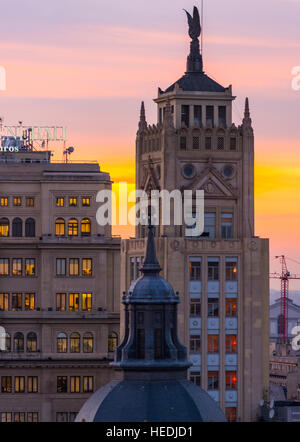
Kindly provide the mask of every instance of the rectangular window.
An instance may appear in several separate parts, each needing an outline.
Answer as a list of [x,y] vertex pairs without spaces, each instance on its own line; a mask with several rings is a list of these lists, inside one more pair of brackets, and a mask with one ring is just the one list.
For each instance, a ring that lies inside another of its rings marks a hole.
[[90,207],[90,197],[82,197],[82,206],[86,207]]
[[237,351],[237,336],[235,335],[226,335],[226,353],[236,353]]
[[226,407],[225,409],[225,413],[227,421],[228,422],[236,422],[237,420],[237,411],[236,407]]
[[56,296],[56,311],[66,311],[66,293],[57,293]]
[[82,260],[82,276],[91,276],[92,274],[92,259],[90,258],[85,258],[83,259]]
[[219,262],[218,258],[208,258],[208,281],[218,281],[219,279]]
[[190,353],[200,353],[201,349],[201,336],[199,335],[190,335]]
[[20,258],[13,258],[12,261],[12,275],[15,276],[22,276],[22,259]]
[[25,412],[15,412],[14,415],[14,422],[25,422]]
[[66,259],[64,258],[57,258],[56,261],[56,275],[59,276],[65,276],[66,274]]
[[0,200],[0,206],[4,207],[8,206],[8,198],[6,197],[1,197]]
[[25,293],[25,310],[28,311],[33,311],[35,308],[35,293]]
[[9,309],[9,294],[7,293],[0,293],[0,311],[8,311]]
[[181,122],[185,124],[186,127],[189,127],[189,105],[182,105],[181,108]]
[[130,282],[134,281],[134,276],[135,272],[134,274],[135,266],[135,259],[134,257],[130,257]]
[[57,379],[57,392],[60,393],[67,393],[68,390],[67,385],[67,376],[58,376]]
[[13,205],[16,206],[21,206],[22,204],[22,198],[20,197],[15,196],[17,197],[13,197]]
[[69,197],[69,206],[72,207],[76,207],[77,205],[77,197]]
[[33,258],[26,258],[25,261],[25,276],[35,276],[35,259]]
[[205,137],[205,150],[211,150],[212,148],[212,138],[210,137]]
[[27,379],[27,392],[30,393],[37,393],[38,391],[38,377],[36,376],[28,376]]
[[7,258],[1,258],[0,261],[0,276],[9,276],[9,259]]
[[199,298],[194,298],[190,300],[190,316],[193,317],[200,317],[201,315],[201,299]]
[[218,317],[219,315],[219,299],[217,298],[208,298],[208,317]]
[[229,239],[233,238],[233,214],[227,213],[222,213],[221,220],[221,235],[223,239]]
[[15,376],[14,381],[14,392],[17,393],[24,393],[25,391],[25,377],[23,376]]
[[199,150],[200,148],[200,137],[198,136],[194,136],[193,139],[193,149],[195,150]]
[[80,376],[71,376],[70,379],[70,393],[80,393]]
[[208,337],[208,353],[218,353],[219,351],[219,335],[215,335],[209,334]]
[[226,371],[226,376],[225,374],[226,382],[226,390],[235,390],[237,387],[237,375],[236,371]]
[[206,106],[206,126],[209,127],[213,128],[214,126],[214,106],[208,105],[210,106]]
[[22,309],[22,293],[13,293],[12,296],[12,306],[11,310],[14,311],[21,311]]
[[70,412],[69,415],[69,422],[74,422],[78,413],[76,412]]
[[93,376],[84,376],[83,379],[83,392],[87,393],[92,392],[93,392]]
[[181,136],[180,139],[180,150],[186,150],[187,148],[187,138],[185,136]]
[[237,281],[237,273],[238,275],[237,266],[237,259],[235,258],[226,258],[225,269],[226,277],[226,281]]
[[56,200],[56,207],[64,207],[64,198],[62,197],[57,197]]
[[12,422],[12,412],[2,412],[1,415],[1,422]]
[[91,311],[92,309],[92,294],[90,293],[82,293],[82,310],[85,311]]
[[237,315],[237,302],[235,298],[226,298],[226,317],[236,317]]
[[79,311],[79,293],[70,293],[69,296],[69,311]]
[[144,359],[145,355],[145,329],[141,328],[138,328],[137,331],[137,359]]
[[68,422],[68,413],[66,412],[57,412],[56,415],[56,422]]
[[202,106],[200,105],[195,105],[194,108],[194,125],[197,125],[200,129],[202,126]]
[[217,371],[208,371],[208,390],[218,390],[219,386],[219,372]]
[[35,201],[33,197],[26,197],[26,207],[34,207],[34,203]]
[[27,422],[38,422],[38,412],[27,412]]
[[2,376],[1,379],[1,392],[4,393],[12,393],[12,377],[10,376]]
[[69,276],[78,276],[79,274],[79,259],[77,258],[71,258],[69,261]]
[[202,237],[215,238],[216,236],[216,213],[214,213],[206,212],[204,215],[204,231],[202,235],[201,234]]
[[223,126],[223,128],[226,128],[226,106],[219,106],[218,109],[218,124],[219,126]]
[[237,139],[235,137],[231,137],[230,140],[230,150],[232,151],[236,151],[237,149]]
[[225,141],[224,137],[218,137],[217,140],[217,150],[224,150],[225,145]]
[[190,375],[190,381],[194,383],[195,384],[200,387],[201,385],[201,372],[191,372]]
[[201,279],[201,262],[200,260],[198,261],[190,261],[190,280],[193,281],[200,281]]
[[136,272],[135,276],[137,280],[138,279],[140,275],[140,258],[138,257],[136,257]]

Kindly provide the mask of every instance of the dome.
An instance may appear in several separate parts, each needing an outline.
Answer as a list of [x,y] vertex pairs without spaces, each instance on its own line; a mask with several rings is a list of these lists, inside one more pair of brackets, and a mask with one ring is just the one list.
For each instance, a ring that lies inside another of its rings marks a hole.
[[148,381],[128,380],[121,381],[112,381],[97,391],[89,398],[80,411],[76,418],[76,422],[191,422],[225,422],[226,418],[217,404],[204,390],[187,380]]
[[162,93],[172,92],[174,89],[176,84],[178,84],[180,88],[184,91],[190,91],[213,92],[224,92],[227,90],[218,83],[209,77],[203,72],[188,72],[169,87]]
[[140,303],[143,302],[151,303],[160,302],[179,302],[178,297],[176,296],[172,287],[166,280],[158,275],[149,275],[145,274],[132,283],[129,290],[130,299],[131,303],[136,302]]

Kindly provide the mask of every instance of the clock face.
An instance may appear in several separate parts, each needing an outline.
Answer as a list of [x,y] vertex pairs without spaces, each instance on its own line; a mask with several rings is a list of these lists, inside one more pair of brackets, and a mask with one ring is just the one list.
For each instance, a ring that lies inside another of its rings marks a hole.
[[233,177],[235,173],[235,170],[233,166],[231,165],[225,165],[222,170],[223,176],[228,179]]
[[182,172],[184,177],[188,179],[190,179],[194,177],[196,171],[194,165],[190,164],[185,164],[183,167]]

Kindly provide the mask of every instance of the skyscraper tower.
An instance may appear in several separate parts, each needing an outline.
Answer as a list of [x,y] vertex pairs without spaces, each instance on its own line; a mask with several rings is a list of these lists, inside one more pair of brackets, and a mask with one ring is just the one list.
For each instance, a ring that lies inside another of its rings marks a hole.
[[[196,7],[192,17],[188,12],[189,34],[192,40],[185,74],[165,90],[158,89],[157,104],[157,125],[147,125],[144,103],[142,106],[136,141],[136,188],[145,190],[148,194],[153,190],[204,190],[205,203],[204,232],[200,237],[192,237],[183,225],[162,225],[161,214],[157,214],[160,223],[156,228],[156,242],[158,257],[164,277],[182,294],[178,320],[179,337],[189,349],[189,357],[194,364],[190,369],[190,379],[204,388],[226,413],[227,420],[256,420],[260,399],[268,394],[268,359],[269,247],[268,240],[255,237],[254,222],[254,138],[248,98],[245,102],[244,117],[240,125],[235,125],[232,120],[232,86],[224,87],[209,77],[203,70],[203,62],[198,40],[201,30],[198,11]],[[136,239],[124,240],[121,249],[121,290],[126,290],[139,273],[139,268],[145,254],[145,226],[138,225],[136,229]],[[171,221],[174,207],[171,199]]]

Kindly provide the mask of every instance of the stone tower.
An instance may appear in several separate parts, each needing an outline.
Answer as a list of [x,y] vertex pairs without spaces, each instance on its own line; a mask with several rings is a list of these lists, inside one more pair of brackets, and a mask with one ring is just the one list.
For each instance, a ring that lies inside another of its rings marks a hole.
[[[194,364],[190,369],[190,379],[206,390],[225,411],[228,420],[255,420],[261,398],[268,394],[268,361],[269,247],[268,240],[256,237],[254,229],[254,137],[248,99],[245,100],[244,118],[239,126],[232,122],[232,87],[223,87],[204,73],[198,38],[201,30],[198,12],[195,7],[193,17],[188,12],[189,34],[192,40],[185,74],[165,90],[158,89],[157,104],[157,125],[147,125],[144,104],[142,104],[136,142],[136,187],[148,193],[152,190],[204,190],[205,201],[204,233],[196,238],[188,235],[184,225],[158,225],[156,229],[156,240],[158,257],[163,269],[163,276],[182,294],[178,322],[180,338],[189,349],[189,357]],[[132,280],[138,276],[140,264],[145,254],[145,227],[139,225],[136,229],[136,239],[122,241],[121,290],[127,290]]]

